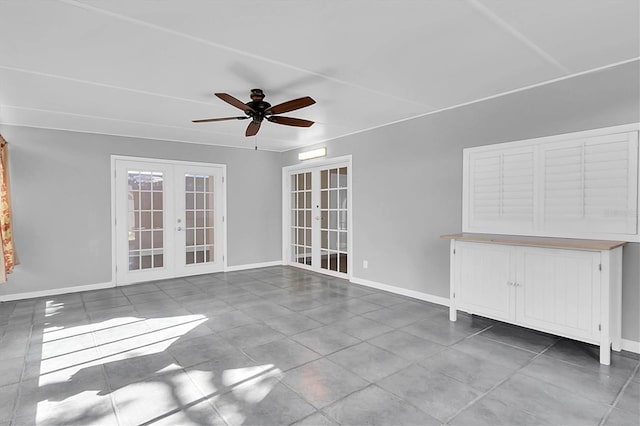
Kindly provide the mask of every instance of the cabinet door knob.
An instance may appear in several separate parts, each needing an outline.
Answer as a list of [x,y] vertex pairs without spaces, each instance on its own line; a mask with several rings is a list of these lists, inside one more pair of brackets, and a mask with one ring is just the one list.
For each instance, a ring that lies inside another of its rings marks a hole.
[[514,284],[513,282],[509,281],[508,282],[507,280],[506,285],[511,286],[515,285]]

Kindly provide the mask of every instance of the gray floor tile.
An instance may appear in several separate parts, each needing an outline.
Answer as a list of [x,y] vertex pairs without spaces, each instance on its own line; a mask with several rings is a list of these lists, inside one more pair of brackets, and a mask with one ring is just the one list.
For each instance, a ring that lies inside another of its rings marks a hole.
[[37,379],[22,382],[16,409],[16,416],[23,419],[33,418],[36,423],[62,424],[75,423],[96,423],[115,419],[107,385],[100,366],[83,368],[67,380],[43,384]]
[[215,410],[212,404],[208,401],[204,401],[179,410],[177,409],[170,412],[153,422],[153,426],[160,426],[164,425],[169,426],[187,426],[191,425],[196,426],[200,426],[204,425],[211,426],[226,426],[226,424],[220,415]]
[[204,325],[215,332],[219,332],[246,325],[258,322],[255,318],[249,316],[243,312],[239,311],[231,311],[226,313],[208,317],[208,321]]
[[456,350],[451,348],[445,350],[422,360],[419,364],[424,367],[431,370],[436,370],[463,383],[467,384],[479,391],[485,392],[497,385],[502,381],[509,377],[516,370],[507,368],[502,364],[494,363],[487,359],[476,357]]
[[324,324],[329,324],[348,319],[356,315],[346,310],[338,304],[329,304],[331,305],[326,305],[316,308],[308,310],[302,311],[303,314],[311,318]]
[[377,426],[386,426],[390,425],[399,426],[416,426],[441,425],[440,421],[421,411],[412,405],[392,394],[373,385],[354,393],[323,410],[331,418],[341,425],[347,426],[351,425],[356,426],[366,425]]
[[360,316],[356,316],[336,323],[333,325],[338,329],[350,335],[362,340],[366,340],[393,330],[392,328],[378,322]]
[[620,398],[616,404],[616,408],[622,409],[636,414],[640,415],[640,384],[636,382],[631,381],[627,386]]
[[382,306],[389,307],[409,300],[403,297],[397,296],[387,293],[382,292],[372,293],[372,294],[361,297],[360,299],[364,301],[376,304]]
[[0,421],[10,421],[12,417],[15,403],[17,398],[18,392],[18,384],[8,384],[10,385],[0,386]]
[[119,288],[124,295],[131,295],[152,292],[158,291],[161,289],[152,283],[140,283],[142,284],[129,285],[123,286]]
[[437,313],[427,318],[402,328],[402,331],[436,342],[443,345],[452,345],[490,326],[492,324],[481,317],[464,315],[459,313],[457,322],[449,321],[448,314],[442,313]]
[[309,363],[285,373],[283,381],[317,408],[320,408],[332,403],[349,394],[368,385],[368,382],[338,365],[324,358]]
[[277,332],[263,323],[256,323],[221,331],[219,334],[237,347],[243,348],[261,345],[276,340],[286,337],[281,333]]
[[3,359],[0,365],[0,388],[4,386],[16,383],[20,381],[23,368],[25,361],[25,357],[23,356],[18,357]]
[[599,347],[597,346],[566,339],[561,339],[548,350],[544,354],[585,368],[590,368],[606,374],[613,374],[628,377],[638,364],[638,361],[615,352],[611,352],[611,365],[607,366],[599,363]]
[[360,340],[354,337],[344,333],[331,326],[325,326],[320,328],[316,328],[290,337],[293,338],[292,339],[306,346],[316,352],[322,355],[327,355],[360,342]]
[[512,325],[506,324],[495,324],[478,335],[527,350],[538,353],[542,351],[558,340],[558,337]]
[[242,351],[255,361],[262,364],[270,364],[282,371],[285,371],[316,359],[320,358],[320,355],[302,345],[287,338],[256,346],[246,348]]
[[323,326],[323,324],[304,315],[297,313],[292,314],[264,320],[265,323],[272,328],[288,336],[296,334],[309,330]]
[[463,340],[451,347],[457,350],[482,359],[486,359],[504,366],[509,369],[515,369],[521,367],[532,359],[536,354],[531,352],[478,336],[474,336]]
[[179,340],[172,344],[168,349],[169,354],[174,358],[181,367],[188,367],[219,357],[224,357],[237,354],[240,350],[222,337],[214,334],[209,335],[189,340]]
[[119,296],[121,297],[116,297],[89,301],[85,301],[85,308],[89,311],[96,311],[105,310],[117,307],[129,305],[131,304],[128,298],[124,296]]
[[381,309],[381,306],[364,300],[359,298],[351,298],[344,300],[341,304],[346,310],[350,312],[358,315],[376,310]]
[[106,289],[90,291],[81,293],[82,298],[85,302],[111,298],[118,298],[123,296],[122,291],[118,288],[112,288],[110,289]]
[[419,312],[403,310],[399,308],[395,309],[397,305],[391,307],[373,311],[362,314],[365,317],[377,321],[393,328],[397,328],[406,326],[424,319],[424,314]]
[[293,424],[292,426],[338,426],[338,424],[321,413],[317,412]]
[[236,354],[212,359],[185,369],[189,377],[202,394],[209,398],[225,393],[235,386],[254,377],[262,375],[266,372],[275,373],[279,375],[281,372],[271,365],[266,365],[257,363],[242,353]]
[[[520,371],[520,373],[557,386],[565,389],[568,391],[605,404],[612,404],[628,378],[618,375],[604,374],[597,370],[577,366],[543,354]],[[637,404],[640,405],[640,399]]]
[[604,423],[605,426],[638,426],[640,423],[640,416],[636,413],[618,409],[614,408],[609,415]]
[[277,381],[273,383],[264,384],[261,388],[262,393],[257,397],[255,389],[249,389],[237,388],[232,392],[212,399],[215,407],[229,425],[288,425],[307,416],[315,411],[313,407],[290,389]]
[[132,294],[127,295],[127,297],[132,304],[140,304],[157,302],[164,301],[171,301],[171,297],[163,291],[159,290],[152,292],[147,292]]
[[131,425],[158,421],[175,412],[179,411],[185,407],[203,400],[203,396],[197,389],[184,371],[176,371],[160,376],[156,376],[148,380],[131,384],[117,390],[112,393],[122,424]]
[[441,373],[433,370],[428,370],[418,365],[414,364],[378,382],[380,387],[410,402],[428,414],[444,422],[472,401],[482,394],[471,387]]
[[483,398],[458,414],[448,424],[455,426],[504,426],[527,425],[551,425],[542,420],[523,410],[515,408],[512,405],[498,399],[488,396]]
[[262,301],[264,302],[256,303],[244,308],[239,309],[250,316],[263,321],[270,318],[278,317],[293,314],[294,312],[284,307],[272,302],[266,302]]
[[416,361],[427,357],[446,348],[439,344],[404,332],[400,330],[395,330],[369,340],[371,344],[385,349],[401,357],[412,361]]
[[350,347],[337,352],[327,358],[364,378],[370,382],[374,382],[392,374],[409,365],[409,361],[381,348],[372,345],[366,342],[361,343]]
[[158,353],[138,356],[115,360],[111,362],[104,362],[103,367],[105,371],[109,385],[112,390],[118,389],[133,383],[139,382],[159,374],[163,374],[181,368],[176,364],[176,360],[167,352],[160,352]]
[[608,406],[586,399],[566,390],[530,377],[517,373],[490,393],[491,397],[508,404],[515,409],[523,410],[542,420],[552,424],[573,425],[597,425],[608,411]]

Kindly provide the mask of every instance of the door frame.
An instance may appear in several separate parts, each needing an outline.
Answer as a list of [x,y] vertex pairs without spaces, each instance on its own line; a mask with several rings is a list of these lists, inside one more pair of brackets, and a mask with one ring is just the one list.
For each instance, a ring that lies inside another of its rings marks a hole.
[[[282,167],[282,174],[282,253],[283,265],[288,266],[292,266],[311,271],[327,275],[350,280],[353,275],[353,234],[354,226],[353,222],[352,181],[353,172],[352,155],[350,154],[345,156],[307,160],[298,164]],[[330,166],[347,163],[348,170],[347,179],[347,201],[348,205],[347,220],[348,225],[347,230],[347,242],[348,246],[347,253],[347,273],[345,274],[319,268],[314,268],[303,264],[291,262],[290,243],[291,204],[290,195],[290,185],[289,174],[292,172],[299,172],[320,167],[332,167]]]
[[[222,271],[226,271],[228,267],[227,242],[227,197],[226,182],[227,168],[226,164],[186,161],[144,157],[117,155],[111,155],[110,162],[111,202],[111,216],[110,220],[111,228],[111,246],[112,244],[111,258],[112,270],[111,268],[112,281],[116,287],[137,284],[139,282],[129,283],[124,283],[118,282],[117,267],[117,240],[116,217],[116,163],[118,160],[123,161],[133,161],[162,164],[171,165],[206,167],[218,167],[222,169],[222,173],[223,181],[221,187],[222,192],[221,196],[222,222],[222,246],[223,254]],[[190,275],[173,275],[166,278],[176,278]]]

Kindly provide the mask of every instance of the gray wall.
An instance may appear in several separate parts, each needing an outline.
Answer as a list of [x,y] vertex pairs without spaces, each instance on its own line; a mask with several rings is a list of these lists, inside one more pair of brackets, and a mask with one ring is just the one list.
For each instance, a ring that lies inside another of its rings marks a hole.
[[[640,121],[640,68],[636,62],[622,66],[408,121],[339,139],[318,146],[327,146],[329,157],[353,154],[353,234],[354,276],[360,278],[448,298],[449,286],[449,263],[448,242],[438,237],[443,234],[460,232],[462,204],[462,148],[552,135]],[[640,243],[626,245],[624,252],[623,293],[623,338],[640,342]],[[297,150],[284,153],[282,166],[298,164]],[[362,260],[369,260],[369,269],[362,269]]]
[[227,202],[228,266],[281,260],[281,153],[190,144],[8,126],[0,126],[0,132],[10,144],[10,167],[12,183],[15,242],[21,263],[9,277],[8,285],[0,285],[0,295],[31,292],[109,282],[111,281],[111,203],[110,158],[112,154],[227,164]]

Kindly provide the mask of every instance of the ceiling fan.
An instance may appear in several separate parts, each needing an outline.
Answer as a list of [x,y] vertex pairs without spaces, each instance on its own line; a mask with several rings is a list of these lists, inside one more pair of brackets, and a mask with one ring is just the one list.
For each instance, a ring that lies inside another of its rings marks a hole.
[[245,134],[247,137],[256,135],[264,119],[271,122],[284,125],[300,127],[309,127],[315,123],[312,121],[296,118],[279,116],[278,114],[289,112],[315,104],[315,100],[308,96],[295,99],[273,106],[263,100],[265,96],[261,89],[252,89],[250,93],[251,101],[244,103],[236,98],[226,93],[215,93],[216,96],[231,105],[244,111],[245,116],[217,118],[191,120],[195,123],[234,120],[252,119],[251,123],[247,127]]

